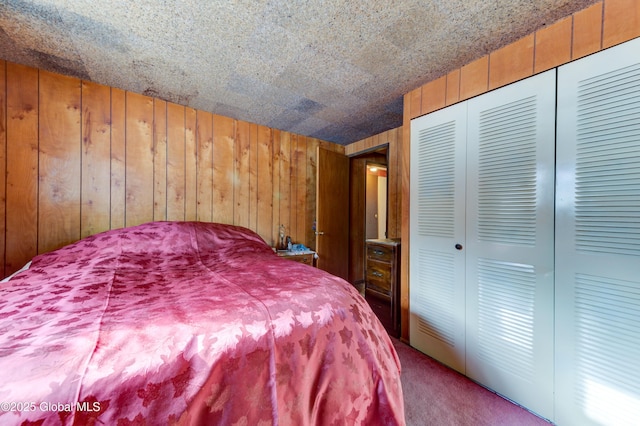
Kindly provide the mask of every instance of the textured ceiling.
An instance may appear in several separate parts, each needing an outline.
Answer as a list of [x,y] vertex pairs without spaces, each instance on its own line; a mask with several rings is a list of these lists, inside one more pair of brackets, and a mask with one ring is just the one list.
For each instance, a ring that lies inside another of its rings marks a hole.
[[227,116],[342,144],[347,144],[402,125],[402,95],[429,81],[591,4],[597,0],[368,0],[230,0],[226,1],[192,0],[0,0],[0,52],[3,59],[89,80]]

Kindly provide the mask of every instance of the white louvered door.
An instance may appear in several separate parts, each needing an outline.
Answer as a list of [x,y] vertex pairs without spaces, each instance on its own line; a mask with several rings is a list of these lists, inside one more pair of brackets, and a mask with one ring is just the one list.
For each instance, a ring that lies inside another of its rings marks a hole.
[[456,244],[464,244],[465,231],[466,103],[462,103],[412,121],[411,136],[411,152],[410,227],[411,231],[410,266],[410,341],[414,347],[464,374],[465,340],[464,332],[465,314],[464,306],[465,290],[464,251],[455,249]]
[[466,371],[468,376],[547,418],[553,418],[554,196],[555,120],[555,95],[556,71],[552,70],[470,100],[468,106],[466,236],[467,243],[466,252]]
[[556,229],[556,420],[559,425],[640,425],[640,38],[559,68],[558,81],[558,97]]

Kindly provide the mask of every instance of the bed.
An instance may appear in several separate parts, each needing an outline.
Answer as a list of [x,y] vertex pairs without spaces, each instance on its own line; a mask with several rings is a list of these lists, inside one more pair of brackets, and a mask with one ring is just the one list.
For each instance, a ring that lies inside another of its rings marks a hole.
[[396,425],[405,423],[398,357],[385,330],[355,288],[343,280],[315,268],[277,257],[258,235],[243,227],[201,222],[156,222],[97,234],[33,259],[29,267],[0,284],[0,424],[85,425],[173,424],[280,425],[339,424]]

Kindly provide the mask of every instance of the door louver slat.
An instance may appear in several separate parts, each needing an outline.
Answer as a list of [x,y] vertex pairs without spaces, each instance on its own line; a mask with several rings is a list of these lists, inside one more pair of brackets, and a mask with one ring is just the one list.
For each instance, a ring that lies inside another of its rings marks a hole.
[[418,209],[418,228],[417,233],[422,236],[453,237],[454,229],[454,200],[455,158],[455,123],[449,122],[420,132],[418,138],[418,158],[419,170],[417,183],[419,196]]
[[478,193],[478,233],[480,240],[531,246],[535,244],[536,220],[536,150],[535,146],[536,134],[536,97],[532,96],[491,109],[484,111],[480,114],[479,134]]
[[640,118],[640,65],[635,65],[590,79],[585,79],[578,84],[577,110],[576,170],[576,247],[579,251],[640,256],[640,209],[636,209],[640,202]]

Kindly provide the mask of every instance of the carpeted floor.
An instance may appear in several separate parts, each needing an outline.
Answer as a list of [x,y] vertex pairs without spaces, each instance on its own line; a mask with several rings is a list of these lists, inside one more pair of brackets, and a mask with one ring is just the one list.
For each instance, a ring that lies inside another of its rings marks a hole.
[[407,426],[427,426],[431,425],[444,426],[502,426],[532,426],[536,425],[549,426],[548,422],[479,385],[451,369],[428,357],[397,339],[392,338],[402,365],[402,383],[405,405],[405,415]]

